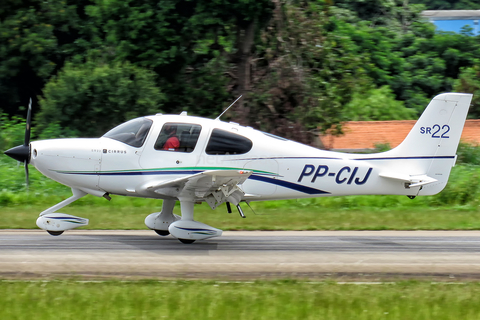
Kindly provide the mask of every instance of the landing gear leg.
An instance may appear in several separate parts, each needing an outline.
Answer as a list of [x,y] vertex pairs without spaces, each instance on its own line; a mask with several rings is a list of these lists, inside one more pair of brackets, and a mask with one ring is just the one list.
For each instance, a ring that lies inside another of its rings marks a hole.
[[182,218],[172,213],[176,202],[176,200],[164,200],[162,206],[161,212],[152,213],[145,218],[145,223],[148,228],[154,230],[158,234],[162,236],[166,236],[170,234],[168,230],[170,224]]
[[[182,217],[181,216],[182,221],[190,221],[194,222],[193,218],[194,210],[194,203],[191,199],[185,200],[185,199],[180,201]],[[195,239],[190,239],[178,238],[179,241],[185,244],[191,244],[195,242]]]

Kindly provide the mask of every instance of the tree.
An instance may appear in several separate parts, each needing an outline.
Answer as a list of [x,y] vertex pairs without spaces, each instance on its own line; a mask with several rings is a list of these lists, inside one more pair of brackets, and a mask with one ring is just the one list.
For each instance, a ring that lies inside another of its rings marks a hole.
[[427,10],[480,10],[480,5],[478,2],[471,0],[411,0],[411,3],[416,3],[425,5]]
[[403,101],[406,107],[416,110],[417,114],[421,113],[431,98],[441,92],[452,90],[453,81],[458,77],[460,69],[473,65],[475,58],[479,54],[480,46],[475,37],[470,36],[466,33],[459,34],[444,32],[436,32],[433,24],[412,19],[407,33],[389,25],[375,26],[369,21],[357,21],[345,12],[350,12],[344,8],[335,29],[344,36],[351,39],[354,44],[348,47],[355,54],[362,57],[364,61],[363,67],[377,87],[388,85],[393,91],[397,100]]
[[480,64],[477,62],[473,67],[465,68],[461,72],[459,78],[455,81],[454,90],[455,92],[472,93],[473,95],[471,105],[468,116],[470,118],[480,118]]
[[40,130],[44,130],[52,124],[57,124],[62,128],[68,128],[81,136],[90,137],[99,136],[118,124],[135,117],[158,113],[164,100],[164,96],[155,85],[155,74],[150,70],[143,68],[137,67],[127,62],[110,64],[88,60],[85,64],[77,65],[68,62],[61,72],[47,83],[44,90],[44,97],[39,100],[41,108],[37,118],[37,122]]
[[[0,107],[9,114],[16,114],[19,107],[28,103],[29,98],[39,96],[43,87],[50,77],[62,67],[65,59],[76,50],[74,43],[80,36],[80,27],[78,11],[82,11],[81,6],[82,1],[75,1],[71,0],[61,1],[17,0],[2,0],[0,4]],[[74,2],[74,5],[68,2]]]
[[[86,12],[95,27],[96,40],[100,45],[95,49],[101,51],[104,57],[116,61],[129,61],[136,65],[151,68],[158,74],[158,83],[167,96],[164,107],[167,112],[175,112],[185,108],[201,109],[204,113],[215,113],[219,110],[218,99],[225,99],[229,90],[239,94],[245,90],[248,70],[246,63],[250,56],[253,43],[253,36],[264,20],[268,20],[272,5],[270,0],[231,0],[213,1],[209,0],[193,1],[184,0],[164,1],[114,0],[110,1],[94,1],[93,5],[87,7]],[[236,67],[233,73],[236,83],[227,90],[225,83],[230,79],[224,74],[230,71],[227,63],[234,63]],[[206,89],[206,81],[211,81],[209,98],[205,99],[206,95],[197,89],[200,82]],[[219,81],[212,81],[209,74],[213,65],[217,66],[213,73]],[[212,102],[211,96],[218,100]]]
[[349,23],[354,23],[356,24],[362,21],[367,21],[371,27],[387,27],[398,32],[409,32],[421,18],[421,10],[423,10],[423,6],[413,4],[403,0],[392,0],[388,1],[382,0],[371,0],[367,1],[361,0],[336,0],[334,3],[335,6],[346,11],[347,12],[340,11],[337,13],[345,17]]
[[344,119],[351,121],[361,121],[384,120],[398,120],[415,119],[416,117],[416,111],[405,107],[402,101],[395,100],[395,96],[387,85],[380,88],[374,88],[361,92],[354,93],[352,100],[345,106]]
[[327,130],[341,121],[343,107],[350,99],[357,82],[364,78],[364,73],[361,68],[361,59],[352,55],[349,51],[350,40],[329,29],[336,18],[331,15],[328,5],[320,2],[312,3],[305,1],[274,1],[276,6],[272,20],[260,34],[255,47],[256,54],[251,61],[251,84],[246,105],[250,111],[247,118],[248,124],[284,137],[307,143],[313,143],[318,136],[318,132]]

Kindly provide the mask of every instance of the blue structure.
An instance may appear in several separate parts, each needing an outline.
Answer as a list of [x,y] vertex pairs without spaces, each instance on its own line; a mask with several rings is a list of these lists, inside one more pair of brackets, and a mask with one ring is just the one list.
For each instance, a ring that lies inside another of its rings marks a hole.
[[460,33],[463,27],[468,26],[472,28],[473,35],[478,36],[480,33],[479,23],[480,19],[480,10],[427,10],[422,12],[422,16],[424,17],[434,24],[437,28],[437,30],[444,31],[450,31]]

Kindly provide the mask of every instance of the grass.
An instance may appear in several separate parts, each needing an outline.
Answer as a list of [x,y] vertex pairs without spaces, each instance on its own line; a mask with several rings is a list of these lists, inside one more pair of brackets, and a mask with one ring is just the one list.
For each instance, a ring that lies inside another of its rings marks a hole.
[[[223,230],[467,230],[480,229],[480,210],[472,208],[409,208],[383,209],[373,208],[360,210],[342,209],[335,210],[312,206],[282,209],[261,207],[256,209],[256,215],[247,208],[243,208],[248,218],[242,219],[237,212],[228,215],[224,206],[213,211],[205,204],[196,206],[195,218],[199,221],[219,228]],[[160,208],[153,206],[119,206],[111,204],[113,206],[94,206],[90,205],[67,207],[62,212],[90,219],[90,225],[83,229],[145,229],[144,217]],[[26,206],[3,208],[0,213],[0,229],[26,229],[37,228],[35,222],[39,212],[48,207]],[[177,206],[174,211],[179,214],[181,209]],[[252,204],[253,209],[258,204]],[[157,201],[157,206],[162,202]]]
[[478,319],[480,314],[480,287],[478,283],[457,284],[445,283],[409,282],[377,284],[338,284],[333,282],[269,281],[227,283],[196,281],[150,281],[128,282],[111,281],[95,283],[66,280],[46,282],[0,282],[0,319],[104,319],[250,319],[408,319],[463,319]]

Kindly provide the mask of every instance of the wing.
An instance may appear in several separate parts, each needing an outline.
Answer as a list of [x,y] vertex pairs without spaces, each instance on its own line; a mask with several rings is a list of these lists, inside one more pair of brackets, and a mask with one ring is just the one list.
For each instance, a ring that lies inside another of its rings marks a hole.
[[245,170],[210,170],[169,181],[148,185],[145,187],[146,191],[169,197],[179,198],[184,197],[192,197],[196,199],[204,200],[214,209],[221,204],[227,201],[237,205],[245,194],[239,186],[254,172]]

